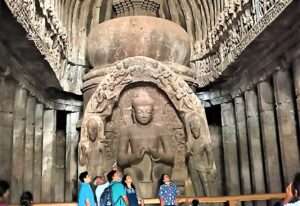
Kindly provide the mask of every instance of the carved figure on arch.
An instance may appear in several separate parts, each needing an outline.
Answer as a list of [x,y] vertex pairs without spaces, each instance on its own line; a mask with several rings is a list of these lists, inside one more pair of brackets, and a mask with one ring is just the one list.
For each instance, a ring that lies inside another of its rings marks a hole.
[[104,165],[98,163],[104,162],[105,148],[104,126],[101,117],[96,115],[90,115],[90,116],[86,118],[84,123],[83,126],[83,133],[86,134],[82,137],[86,137],[81,140],[79,144],[79,162],[81,166],[85,166],[87,171],[93,176],[100,175],[98,174],[103,174]]
[[185,181],[186,181],[188,177],[188,173],[186,165],[186,135],[184,129],[185,128],[175,128],[174,134],[176,141],[176,147],[174,161],[174,165],[172,171],[172,180],[177,183],[176,184],[180,195],[182,195],[186,192],[184,191],[185,185]]
[[201,195],[201,188],[203,189],[204,195],[209,196],[215,194],[216,188],[215,189],[216,171],[216,166],[214,160],[212,148],[212,144],[209,133],[209,129],[207,128],[207,124],[203,116],[194,112],[186,115],[186,127],[188,135],[187,149],[188,159],[188,166],[189,170],[192,180],[195,191],[197,195]]

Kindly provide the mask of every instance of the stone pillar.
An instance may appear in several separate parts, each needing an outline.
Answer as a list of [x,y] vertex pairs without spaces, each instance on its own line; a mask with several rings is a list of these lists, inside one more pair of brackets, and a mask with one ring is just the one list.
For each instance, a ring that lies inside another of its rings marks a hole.
[[222,125],[222,136],[223,140],[224,158],[225,173],[226,189],[228,195],[233,195],[240,194],[240,187],[238,163],[237,150],[236,129],[233,104],[231,103],[226,103],[221,105]]
[[258,84],[258,96],[260,119],[261,129],[263,145],[264,149],[265,168],[266,174],[267,192],[281,192],[282,185],[281,180],[280,164],[278,139],[277,139],[275,118],[274,107],[274,100],[272,88],[270,82],[265,81]]
[[56,139],[55,158],[55,166],[56,170],[55,177],[55,202],[64,202],[65,190],[65,159],[65,154],[66,142],[65,131],[61,130],[58,130],[56,133]]
[[[237,135],[239,150],[240,169],[241,179],[241,186],[242,194],[251,194],[252,190],[251,189],[251,183],[250,164],[248,147],[248,143],[247,130],[246,121],[245,106],[243,97],[237,97],[234,99],[235,111],[235,115],[237,130]],[[250,205],[250,201],[245,204]]]
[[26,114],[27,91],[24,88],[18,87],[15,94],[14,109],[13,133],[12,152],[13,150],[12,157],[12,162],[11,185],[11,191],[13,191],[11,195],[11,202],[15,204],[15,203],[19,203],[20,196],[23,191],[23,185],[24,163],[24,142],[25,136]]
[[33,189],[33,177],[34,151],[34,132],[35,124],[34,126],[35,119],[35,115],[36,99],[33,97],[28,97],[27,101],[26,116],[26,120],[25,141],[25,147],[24,174],[24,190],[28,191],[32,191]]
[[296,172],[298,172],[300,167],[299,162],[299,150],[296,129],[295,112],[294,110],[295,106],[293,102],[293,96],[292,81],[288,70],[280,70],[274,74],[274,79],[273,77],[275,95],[277,118],[278,129],[280,142],[281,155],[282,165],[283,166],[284,184],[286,185],[292,180]]
[[296,99],[297,106],[298,118],[298,129],[300,134],[300,55],[299,55],[294,59],[293,64],[293,70],[294,84]]
[[221,195],[224,194],[224,190],[223,185],[224,185],[223,181],[224,177],[223,159],[222,146],[222,140],[221,127],[217,125],[209,125],[210,135],[213,142],[214,149],[213,150],[215,161],[217,169],[217,175],[216,186],[217,190],[215,194],[217,195]]
[[36,103],[35,114],[35,123],[34,144],[34,172],[33,187],[33,191],[34,201],[37,203],[41,202],[41,193],[42,179],[41,181],[42,173],[42,159],[43,139],[43,116],[44,108],[43,104],[38,103],[37,105]]
[[6,79],[5,77],[0,77],[0,84],[2,89],[0,91],[0,131],[0,163],[1,161],[0,177],[4,179],[9,180],[11,177],[12,143],[13,125],[14,115],[13,110],[14,112],[14,100],[16,84],[13,80]]
[[246,117],[247,121],[247,131],[249,143],[249,147],[251,167],[252,183],[253,193],[264,193],[265,191],[264,165],[263,161],[262,144],[260,132],[259,118],[258,113],[258,109],[257,96],[254,90],[250,90],[245,92]]
[[79,140],[79,135],[76,129],[76,126],[79,120],[80,116],[79,117],[79,112],[76,112],[72,113],[68,113],[67,115],[66,140],[66,173],[65,194],[65,201],[68,202],[74,201],[74,196],[76,195],[77,191],[77,174],[78,168],[77,151],[77,147]]
[[54,157],[55,153],[55,148],[56,126],[56,111],[51,109],[46,109],[45,111],[44,109],[43,128],[43,149],[42,170],[42,188],[41,201],[44,202],[50,202],[54,200],[54,188],[55,180],[54,176],[55,172],[55,161]]

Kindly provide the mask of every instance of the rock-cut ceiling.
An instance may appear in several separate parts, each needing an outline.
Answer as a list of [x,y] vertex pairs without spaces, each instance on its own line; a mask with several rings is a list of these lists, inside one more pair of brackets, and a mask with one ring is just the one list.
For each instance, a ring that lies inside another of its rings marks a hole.
[[[140,15],[156,16],[170,20],[180,25],[186,30],[192,41],[192,53],[190,64],[199,88],[203,87],[216,80],[223,72],[251,42],[260,33],[294,0],[38,0],[27,0],[21,1],[5,0],[12,13],[22,25],[28,34],[29,39],[33,40],[36,46],[49,63],[60,81],[67,85],[73,78],[71,73],[73,66],[83,72],[90,67],[86,57],[86,51],[87,37],[93,25],[98,24],[104,21],[121,16]],[[62,85],[63,89],[80,94],[80,87],[72,91],[68,86]]]

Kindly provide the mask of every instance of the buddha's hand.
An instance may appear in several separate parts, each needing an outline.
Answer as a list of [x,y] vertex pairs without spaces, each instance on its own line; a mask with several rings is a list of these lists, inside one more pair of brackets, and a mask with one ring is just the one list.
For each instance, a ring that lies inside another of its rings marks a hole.
[[151,156],[154,161],[159,161],[161,157],[161,155],[157,150],[149,148],[151,149],[149,149],[150,151]]
[[142,156],[143,158],[144,156],[147,152],[147,148],[142,147],[140,151],[140,152]]
[[144,148],[141,148],[139,151],[132,155],[132,161],[130,162],[141,162],[139,161],[143,160],[145,152]]

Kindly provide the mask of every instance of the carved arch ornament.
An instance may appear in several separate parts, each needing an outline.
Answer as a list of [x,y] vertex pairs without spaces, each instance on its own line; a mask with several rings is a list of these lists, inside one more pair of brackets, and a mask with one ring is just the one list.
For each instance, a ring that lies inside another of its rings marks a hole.
[[[178,113],[180,118],[184,124],[185,128],[188,128],[186,124],[186,120],[190,115],[192,113],[196,113],[206,121],[202,128],[204,134],[208,134],[206,137],[208,142],[211,142],[209,131],[204,109],[197,97],[185,81],[180,76],[176,74],[166,65],[153,59],[145,57],[138,56],[136,57],[130,57],[112,64],[110,69],[112,72],[106,75],[98,86],[96,90],[91,97],[84,112],[84,117],[82,123],[81,138],[80,142],[85,142],[88,138],[85,131],[86,124],[90,118],[94,118],[95,115],[100,117],[105,126],[107,117],[111,116],[113,111],[114,106],[119,100],[121,93],[128,85],[140,82],[148,82],[154,84],[165,93],[174,106]],[[104,130],[101,136],[104,137]],[[188,131],[187,134],[190,136]]]

